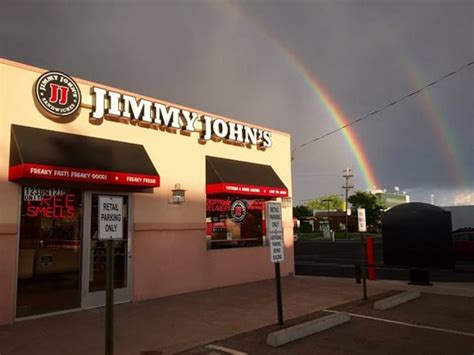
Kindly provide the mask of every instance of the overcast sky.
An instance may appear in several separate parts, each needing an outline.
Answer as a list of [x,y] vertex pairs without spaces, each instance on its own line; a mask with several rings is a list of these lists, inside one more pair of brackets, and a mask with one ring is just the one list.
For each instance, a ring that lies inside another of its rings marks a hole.
[[[293,147],[335,129],[337,125],[317,94],[308,83],[308,76],[295,63],[295,59],[321,84],[348,119],[356,119],[474,60],[474,1],[387,0],[359,1],[200,1],[2,1],[0,5],[0,57],[48,69],[61,70],[71,75],[233,118],[291,133]],[[429,201],[432,193],[437,204],[474,204],[474,64],[411,98],[353,126],[353,132],[359,137],[379,187],[393,192],[394,185],[411,195],[412,201]],[[295,151],[293,163],[293,195],[295,202],[327,194],[342,193],[342,170],[348,165],[354,172],[353,183],[357,189],[367,189],[361,170],[343,134],[339,132]]]

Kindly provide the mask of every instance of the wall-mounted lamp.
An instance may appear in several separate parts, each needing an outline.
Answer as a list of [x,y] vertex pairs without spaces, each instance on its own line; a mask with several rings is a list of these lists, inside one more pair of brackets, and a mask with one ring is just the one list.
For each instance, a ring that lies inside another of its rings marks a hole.
[[283,197],[282,200],[282,207],[285,208],[290,207],[292,203],[292,198],[290,197]]
[[181,189],[181,186],[178,182],[171,191],[172,191],[172,194],[171,203],[176,204],[181,204],[185,202],[185,191],[187,190]]

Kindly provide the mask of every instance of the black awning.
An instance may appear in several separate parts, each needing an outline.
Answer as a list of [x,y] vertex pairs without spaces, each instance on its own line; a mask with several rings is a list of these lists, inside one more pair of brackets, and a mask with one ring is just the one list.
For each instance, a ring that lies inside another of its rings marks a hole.
[[206,190],[207,194],[232,194],[262,196],[275,197],[284,197],[288,196],[288,189],[276,173],[271,166],[247,162],[207,156],[206,159]]
[[143,187],[158,187],[160,183],[160,177],[146,151],[142,145],[128,143],[79,135],[46,130],[16,125],[12,125],[11,134],[9,180],[14,181],[37,179],[53,181],[67,181],[77,183],[115,185]]

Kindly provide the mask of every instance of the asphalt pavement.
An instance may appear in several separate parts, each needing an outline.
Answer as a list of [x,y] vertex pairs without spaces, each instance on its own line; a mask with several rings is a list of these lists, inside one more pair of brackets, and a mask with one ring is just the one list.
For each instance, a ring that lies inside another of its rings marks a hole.
[[407,355],[430,354],[472,354],[474,350],[474,315],[473,298],[469,297],[423,293],[420,298],[386,311],[377,311],[372,309],[373,302],[381,298],[389,296],[400,291],[391,291],[370,297],[368,301],[354,301],[287,321],[285,327],[336,312],[348,312],[352,318],[350,322],[276,348],[266,345],[266,337],[269,332],[282,328],[276,325],[269,326],[241,334],[184,352],[184,354],[267,354],[332,354],[403,354]]

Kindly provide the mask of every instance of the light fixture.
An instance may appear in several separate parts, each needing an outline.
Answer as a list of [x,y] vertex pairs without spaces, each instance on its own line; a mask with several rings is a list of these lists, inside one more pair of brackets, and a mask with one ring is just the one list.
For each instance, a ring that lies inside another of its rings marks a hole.
[[187,190],[181,189],[181,185],[178,183],[176,183],[174,187],[175,188],[171,190],[172,194],[172,196],[171,203],[176,204],[181,204],[185,202],[185,191]]
[[292,198],[290,197],[282,197],[282,207],[285,208],[290,207],[292,203]]

